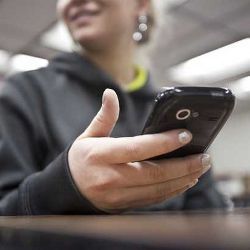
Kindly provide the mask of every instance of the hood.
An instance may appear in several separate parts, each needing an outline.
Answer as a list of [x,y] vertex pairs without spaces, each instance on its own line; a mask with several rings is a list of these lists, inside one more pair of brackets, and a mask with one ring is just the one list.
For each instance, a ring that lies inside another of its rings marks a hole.
[[[124,95],[124,92],[116,82],[105,72],[87,58],[75,52],[71,53],[63,53],[59,55],[50,61],[49,67],[58,72],[62,72],[67,75],[71,78],[78,78],[79,81],[82,82],[90,88],[97,89],[103,92],[106,88],[110,88],[115,90],[118,94],[122,91]],[[157,92],[157,91],[150,82],[150,76],[148,76],[147,83],[140,89],[136,91],[128,93],[139,98],[144,98],[146,97],[150,98],[154,98]]]

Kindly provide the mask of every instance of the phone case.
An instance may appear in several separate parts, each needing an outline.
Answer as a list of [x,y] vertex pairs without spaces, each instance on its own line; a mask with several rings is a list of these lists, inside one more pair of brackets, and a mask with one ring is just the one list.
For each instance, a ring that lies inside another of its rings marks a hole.
[[188,130],[192,133],[193,137],[192,141],[185,146],[174,151],[154,158],[156,159],[187,156],[188,155],[201,153],[205,152],[223,126],[232,112],[235,102],[235,97],[229,89],[223,88],[197,87],[174,87],[170,88],[164,88],[162,92],[159,93],[155,100],[155,103],[152,111],[144,127],[142,134],[149,134],[162,132],[174,129],[184,128]]

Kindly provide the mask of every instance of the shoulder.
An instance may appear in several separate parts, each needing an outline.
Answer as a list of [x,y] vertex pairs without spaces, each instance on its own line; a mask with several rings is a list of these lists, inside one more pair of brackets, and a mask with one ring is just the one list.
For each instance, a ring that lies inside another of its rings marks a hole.
[[[35,70],[23,72],[12,75],[6,79],[1,87],[1,95],[6,94],[10,95],[14,94],[25,95],[29,98],[34,95],[38,94],[41,95],[47,92],[49,92],[53,89],[60,83],[67,82],[67,78],[64,71],[60,71],[54,66],[56,59],[61,57],[60,56],[56,57],[49,62],[48,66]],[[65,59],[68,56],[72,56],[72,53],[64,53],[63,55]]]
[[33,93],[38,91],[39,87],[42,83],[47,81],[45,81],[41,79],[46,79],[46,75],[48,74],[46,69],[40,69],[38,70],[26,72],[18,73],[9,77],[6,79],[1,87],[1,95],[0,93],[1,98],[6,97],[13,98],[17,98],[23,96],[23,98],[28,99],[32,94]]
[[[76,57],[75,53],[62,53],[50,60],[48,66],[35,70],[18,73],[11,76],[6,79],[7,84],[23,90],[30,91],[34,90],[34,88],[49,88],[51,87],[58,82],[56,79],[60,79],[65,78],[65,72],[66,72],[64,67],[70,67],[70,65],[72,58]],[[62,68],[62,70],[58,69]]]

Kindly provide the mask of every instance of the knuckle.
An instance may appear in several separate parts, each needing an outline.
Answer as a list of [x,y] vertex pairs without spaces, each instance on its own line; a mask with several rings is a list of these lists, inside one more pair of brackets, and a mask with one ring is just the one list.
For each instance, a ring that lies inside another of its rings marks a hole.
[[192,173],[193,171],[193,161],[190,159],[186,159],[185,158],[184,163],[187,173]]
[[87,157],[87,161],[92,162],[96,162],[100,160],[101,159],[101,155],[99,151],[94,148],[92,148],[87,152],[86,159]]
[[165,187],[162,185],[157,185],[155,190],[156,196],[154,197],[160,198],[165,197],[167,192],[166,187]]
[[101,172],[100,174],[97,175],[93,177],[93,179],[87,188],[85,193],[94,198],[99,198],[97,199],[102,200],[102,196],[103,196],[105,192],[108,192],[115,186],[113,178],[108,176],[102,176]]
[[107,118],[102,110],[98,112],[94,119],[94,123],[95,122],[103,127],[107,127],[108,126],[113,125],[113,123],[114,119],[112,115],[111,115]]
[[140,146],[136,143],[132,143],[128,145],[125,150],[126,154],[130,157],[134,159],[137,159],[140,155]]
[[120,195],[117,193],[112,193],[114,194],[110,194],[105,196],[103,201],[107,207],[114,209],[114,208],[118,208],[120,207],[122,203],[122,199]]
[[84,146],[86,145],[83,145],[82,141],[76,140],[72,145],[69,151],[69,156],[70,154],[73,158],[78,159],[82,159],[83,152],[85,152],[89,149]]
[[108,190],[115,186],[115,180],[111,177],[109,176],[103,177],[102,176],[98,178],[94,187],[95,190],[101,192]]
[[168,190],[167,195],[173,192],[178,189],[179,181],[180,180],[175,180],[177,181],[172,181],[168,182],[167,188]]
[[96,116],[95,117],[96,122],[100,123],[101,124],[105,124],[105,122],[106,120],[104,115],[103,112],[98,112]]
[[148,168],[149,179],[155,181],[161,180],[163,178],[164,174],[161,168],[162,167],[157,166],[153,166],[152,168],[152,166]]
[[162,151],[164,151],[166,153],[170,152],[176,149],[177,147],[177,141],[175,140],[174,139],[171,135],[172,134],[168,134],[166,135],[161,138],[162,139],[161,148],[162,146]]

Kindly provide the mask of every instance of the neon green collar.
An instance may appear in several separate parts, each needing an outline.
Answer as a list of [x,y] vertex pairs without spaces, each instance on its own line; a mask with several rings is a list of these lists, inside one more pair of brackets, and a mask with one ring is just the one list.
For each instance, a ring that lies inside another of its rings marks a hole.
[[143,68],[137,65],[136,68],[136,70],[135,79],[126,86],[125,87],[125,91],[128,92],[132,92],[136,91],[140,89],[146,84],[148,76],[148,72]]

